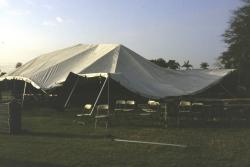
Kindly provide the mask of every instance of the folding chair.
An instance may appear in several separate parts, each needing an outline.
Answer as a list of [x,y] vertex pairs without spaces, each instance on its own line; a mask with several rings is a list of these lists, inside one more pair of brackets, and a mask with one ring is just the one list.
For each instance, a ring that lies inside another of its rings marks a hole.
[[125,109],[126,105],[126,101],[124,100],[116,100],[116,101],[115,105],[116,103],[115,111],[123,111]]
[[130,111],[135,110],[136,104],[134,100],[127,100],[126,103],[126,109],[123,111]]
[[139,114],[140,115],[151,115],[151,113],[154,113],[158,111],[160,106],[160,103],[152,100],[149,100],[148,103],[143,105],[144,104],[139,105],[140,109],[144,112]]
[[86,124],[85,121],[86,121],[85,118],[87,117],[91,117],[90,112],[91,114],[92,106],[91,104],[85,104],[83,108],[82,113],[76,115],[76,117],[81,118],[83,118],[83,121],[77,121],[77,123],[85,125]]
[[203,117],[204,104],[200,102],[195,102],[193,103],[192,104],[191,108],[192,116],[193,120],[196,120],[201,119],[202,121]]
[[180,101],[179,106],[179,112],[183,113],[187,113],[191,112],[191,104],[193,104],[189,101]]
[[110,116],[109,113],[109,105],[105,104],[101,105],[98,105],[97,108],[96,114],[94,118],[95,118],[95,127],[96,129],[97,125],[99,119],[105,119],[105,127],[108,128],[109,116]]
[[190,102],[192,101],[180,101],[178,108],[178,112],[177,121],[178,127],[180,124],[180,122],[184,116],[185,120],[186,119],[190,116],[192,103]]
[[152,110],[149,112],[157,112],[159,110],[160,104],[160,103],[153,100],[149,100],[148,102],[149,108]]
[[76,115],[77,117],[81,117],[87,115],[89,115],[92,109],[92,105],[90,104],[85,104],[83,109],[82,112],[82,113]]

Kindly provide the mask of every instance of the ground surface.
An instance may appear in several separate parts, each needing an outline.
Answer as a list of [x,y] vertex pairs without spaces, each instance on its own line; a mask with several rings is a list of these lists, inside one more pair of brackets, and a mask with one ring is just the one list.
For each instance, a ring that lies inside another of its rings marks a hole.
[[[73,167],[77,166],[81,167],[85,166],[89,167],[96,166],[119,167],[146,166],[167,166],[172,167],[185,166],[196,167],[194,166],[215,167],[219,166],[224,167],[245,167],[250,166],[250,128],[175,128],[163,129],[153,123],[151,119],[135,118],[131,121],[127,121],[127,119],[116,119],[116,123],[113,123],[113,127],[107,130],[102,126],[96,129],[93,128],[93,122],[86,126],[80,125],[74,122],[75,116],[75,112],[58,112],[53,110],[40,108],[23,112],[23,128],[25,131],[23,134],[15,136],[0,134],[0,167]],[[120,138],[125,139],[149,141],[182,144],[188,145],[187,149],[163,146],[115,142],[110,139],[110,135]]]

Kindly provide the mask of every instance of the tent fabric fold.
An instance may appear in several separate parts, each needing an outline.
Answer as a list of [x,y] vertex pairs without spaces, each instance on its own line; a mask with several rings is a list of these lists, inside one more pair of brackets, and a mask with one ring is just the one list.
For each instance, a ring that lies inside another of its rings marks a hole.
[[220,69],[210,70],[193,70],[179,71],[163,68],[156,65],[124,46],[119,44],[100,44],[96,45],[92,44],[78,44],[78,45],[42,55],[28,62],[6,76],[0,78],[0,81],[4,79],[24,79],[30,82],[35,87],[46,91],[61,85],[67,78],[70,72],[82,76],[90,76],[94,77],[100,74],[103,76],[109,76],[126,88],[133,92],[145,97],[158,99],[170,96],[178,96],[192,94],[199,92],[220,81],[224,77],[232,72],[233,70]]

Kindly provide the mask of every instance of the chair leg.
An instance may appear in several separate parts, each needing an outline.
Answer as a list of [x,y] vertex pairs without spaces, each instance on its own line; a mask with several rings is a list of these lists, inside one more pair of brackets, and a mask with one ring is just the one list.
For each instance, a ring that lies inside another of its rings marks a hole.
[[108,127],[108,118],[106,118],[106,130]]
[[97,123],[98,119],[95,118],[95,129],[97,127]]

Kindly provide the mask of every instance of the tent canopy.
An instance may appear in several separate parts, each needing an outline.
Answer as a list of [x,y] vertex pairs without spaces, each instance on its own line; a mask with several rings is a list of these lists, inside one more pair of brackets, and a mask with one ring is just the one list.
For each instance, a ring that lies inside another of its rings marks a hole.
[[217,69],[215,70],[193,70],[179,71],[163,68],[156,65],[129,49],[122,45],[116,44],[100,44],[96,45],[92,44],[80,44],[75,46],[59,50],[46,54],[40,56],[28,62],[16,70],[4,77],[0,78],[0,80],[7,79],[20,79],[31,83],[34,87],[39,88],[45,91],[62,85],[67,78],[70,72],[82,76],[93,77],[101,75],[105,77],[109,76],[126,88],[133,92],[145,97],[158,99],[170,96],[178,96],[192,94],[199,92],[220,81],[225,76],[234,70]]

